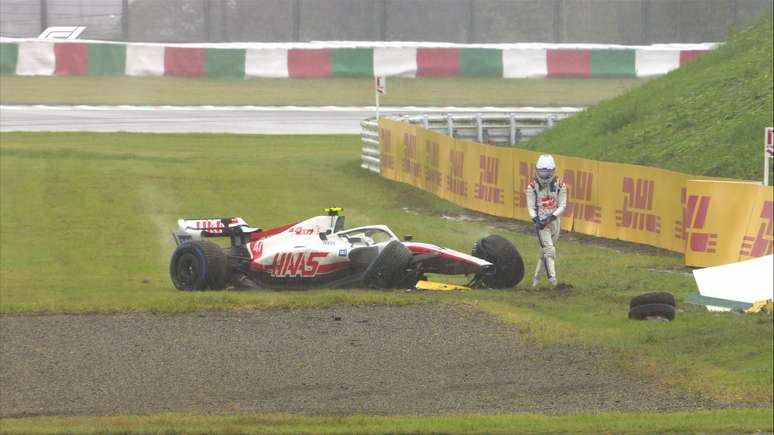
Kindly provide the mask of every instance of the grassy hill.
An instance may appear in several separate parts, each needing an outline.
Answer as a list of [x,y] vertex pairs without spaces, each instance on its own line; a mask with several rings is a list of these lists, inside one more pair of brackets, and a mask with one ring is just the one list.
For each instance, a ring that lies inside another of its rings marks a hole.
[[727,44],[658,79],[653,80],[618,97],[600,104],[560,124],[555,128],[531,140],[525,147],[531,149],[600,160],[649,165],[691,174],[731,177],[758,181],[762,176],[762,147],[764,127],[772,126],[774,115],[773,54],[774,36],[771,16],[760,18],[751,28],[733,35]]

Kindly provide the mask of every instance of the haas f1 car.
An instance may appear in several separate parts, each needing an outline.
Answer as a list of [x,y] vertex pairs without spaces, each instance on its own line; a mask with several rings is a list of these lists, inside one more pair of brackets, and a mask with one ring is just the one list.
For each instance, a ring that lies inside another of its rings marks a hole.
[[[173,235],[177,245],[170,262],[170,275],[175,288],[186,291],[221,290],[229,287],[242,288],[302,289],[316,287],[411,288],[427,274],[468,275],[471,279],[469,285],[474,287],[509,288],[518,284],[524,276],[524,264],[519,252],[507,239],[499,236],[489,236],[475,242],[471,255],[431,244],[414,242],[407,235],[402,242],[386,225],[373,225],[344,230],[344,216],[340,215],[341,208],[328,208],[325,215],[313,217],[303,221],[265,230],[249,226],[242,218],[202,219],[180,219]],[[224,247],[213,242],[213,238],[229,238],[229,247]]]

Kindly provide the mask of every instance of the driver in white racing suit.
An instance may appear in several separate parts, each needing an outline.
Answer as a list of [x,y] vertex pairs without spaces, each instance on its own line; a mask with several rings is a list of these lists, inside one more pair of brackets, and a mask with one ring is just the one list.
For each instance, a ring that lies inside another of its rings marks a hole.
[[565,210],[567,202],[567,189],[564,183],[556,177],[556,165],[554,159],[551,155],[545,154],[539,157],[536,164],[535,179],[528,184],[527,191],[527,201],[529,214],[536,227],[536,231],[540,247],[538,262],[532,282],[532,286],[535,287],[539,284],[541,275],[545,270],[548,280],[555,287],[557,283],[556,266],[556,250],[555,245],[560,232],[560,223],[559,218]]

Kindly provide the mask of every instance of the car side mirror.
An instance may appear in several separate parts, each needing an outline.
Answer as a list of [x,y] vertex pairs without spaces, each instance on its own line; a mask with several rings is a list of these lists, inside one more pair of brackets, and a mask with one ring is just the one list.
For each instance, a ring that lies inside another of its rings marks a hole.
[[409,234],[405,234],[403,238],[404,241],[408,242],[413,240],[413,236]]

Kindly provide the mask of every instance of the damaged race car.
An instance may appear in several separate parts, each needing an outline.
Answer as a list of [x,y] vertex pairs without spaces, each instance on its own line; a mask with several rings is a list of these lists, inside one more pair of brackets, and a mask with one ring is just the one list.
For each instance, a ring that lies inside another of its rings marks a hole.
[[[178,229],[172,233],[177,245],[170,262],[171,280],[177,289],[187,291],[257,288],[286,289],[327,288],[411,288],[427,274],[469,275],[471,287],[509,288],[518,284],[524,276],[524,263],[517,249],[505,238],[494,235],[475,241],[471,255],[431,244],[413,242],[411,236],[405,236],[403,242],[386,225],[373,225],[344,230],[345,217],[340,214],[342,208],[327,208],[324,215],[266,230],[249,226],[242,218],[196,219],[178,219]],[[208,239],[229,238],[229,247],[224,247]]]

